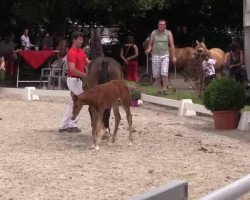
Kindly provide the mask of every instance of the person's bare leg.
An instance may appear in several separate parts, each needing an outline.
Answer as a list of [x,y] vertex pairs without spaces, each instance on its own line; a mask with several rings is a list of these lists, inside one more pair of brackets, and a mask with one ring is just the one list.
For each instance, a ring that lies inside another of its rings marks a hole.
[[168,76],[164,76],[163,74],[162,79],[163,89],[163,93],[167,94],[165,93],[167,93],[167,88],[169,83]]
[[155,80],[156,84],[155,85],[157,90],[157,94],[160,94],[161,92],[161,77],[156,77]]

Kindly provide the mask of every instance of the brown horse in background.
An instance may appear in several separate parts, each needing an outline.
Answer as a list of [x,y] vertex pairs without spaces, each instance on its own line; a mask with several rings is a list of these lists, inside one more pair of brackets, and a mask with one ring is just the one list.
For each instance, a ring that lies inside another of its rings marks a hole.
[[206,46],[203,42],[200,42],[196,41],[197,44],[195,48],[195,52],[194,54],[196,58],[204,55],[205,54],[209,54],[212,59],[216,60],[215,68],[216,72],[221,74],[221,76],[223,75],[224,61],[225,56],[225,52],[222,50],[218,48],[213,48],[208,50]]
[[97,114],[97,121],[93,127],[92,134],[93,132],[93,148],[99,151],[99,146],[103,133],[101,130],[104,118],[104,114],[106,109],[113,109],[114,114],[115,118],[115,125],[114,132],[112,138],[112,143],[115,143],[116,136],[121,118],[119,111],[119,104],[120,102],[126,112],[127,119],[129,127],[129,137],[130,145],[132,145],[132,116],[130,110],[130,105],[129,90],[127,85],[121,80],[113,80],[106,83],[94,86],[88,89],[84,92],[77,97],[79,98],[74,99],[74,102],[72,119],[75,119],[79,113],[83,105],[88,105],[94,108]]
[[[121,66],[117,61],[110,57],[105,57],[102,50],[101,37],[101,35],[98,29],[96,29],[91,32],[90,45],[90,56],[92,61],[89,66],[88,68],[87,77],[87,84],[89,88],[90,88],[96,85],[105,83],[111,80],[119,80],[123,77],[122,76]],[[89,111],[91,118],[92,134],[94,134],[93,131],[95,126],[96,126],[98,115],[97,111],[94,107],[90,105],[89,107]],[[106,108],[104,112],[103,119],[103,123],[105,132],[109,132],[110,134],[109,120],[110,116],[111,108]]]
[[192,59],[193,57],[193,55],[195,51],[195,49],[191,47],[186,47],[182,48],[175,48],[175,53],[176,61],[175,66],[176,64],[176,68],[182,69],[186,67],[188,61]]

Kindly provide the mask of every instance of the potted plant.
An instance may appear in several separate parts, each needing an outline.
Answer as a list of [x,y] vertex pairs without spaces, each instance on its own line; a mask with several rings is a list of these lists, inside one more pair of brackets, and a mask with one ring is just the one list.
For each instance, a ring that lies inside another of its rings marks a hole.
[[243,86],[238,82],[232,79],[218,79],[211,82],[205,90],[203,102],[206,108],[212,111],[214,119],[215,129],[228,130],[237,128],[239,122],[240,116],[240,110],[245,106],[246,102],[246,95]]
[[141,97],[141,91],[138,86],[129,86],[129,91],[130,101],[130,105],[133,107],[138,107],[138,101]]

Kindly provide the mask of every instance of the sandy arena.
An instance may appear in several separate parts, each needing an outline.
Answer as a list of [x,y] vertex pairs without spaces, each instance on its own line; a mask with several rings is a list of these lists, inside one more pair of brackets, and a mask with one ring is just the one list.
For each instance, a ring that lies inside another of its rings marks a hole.
[[[170,182],[174,180],[187,180],[189,184],[189,199],[197,199],[210,192],[250,173],[250,133],[242,132],[236,130],[220,132],[213,130],[213,118],[204,116],[186,117],[178,117],[175,110],[146,103],[138,108],[131,108],[133,116],[133,122],[135,130],[134,137],[135,145],[129,146],[128,138],[127,123],[125,119],[125,113],[121,109],[122,119],[119,129],[116,143],[112,146],[107,146],[104,141],[100,147],[101,151],[96,151],[90,148],[92,139],[89,115],[85,106],[81,113],[81,119],[79,125],[83,133],[57,133],[58,126],[67,105],[68,98],[44,98],[40,101],[30,102],[24,101],[16,96],[5,96],[1,95],[0,103],[0,200],[33,200],[37,199],[56,200],[126,200],[135,195]],[[250,199],[249,195],[243,199]],[[113,117],[111,121],[113,125]]]

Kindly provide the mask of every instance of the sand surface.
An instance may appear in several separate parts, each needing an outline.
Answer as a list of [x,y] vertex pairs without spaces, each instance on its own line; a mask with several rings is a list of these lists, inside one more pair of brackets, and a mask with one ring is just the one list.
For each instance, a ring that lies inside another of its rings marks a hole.
[[[57,200],[61,199],[74,200],[124,200],[148,190],[165,184],[175,180],[187,180],[189,184],[189,199],[197,199],[210,192],[250,173],[250,133],[242,132],[236,130],[219,132],[213,129],[213,120],[210,116],[177,117],[177,111],[145,103],[138,108],[131,108],[135,131],[133,135],[136,144],[129,147],[127,125],[124,111],[121,110],[122,119],[116,142],[113,146],[108,146],[104,141],[100,147],[101,151],[91,150],[92,139],[89,115],[86,107],[82,110],[79,125],[83,132],[79,133],[57,133],[58,125],[65,110],[68,102],[68,98],[44,98],[40,101],[31,102],[23,101],[17,96],[6,96],[0,95],[0,199],[9,200],[23,199],[27,200],[42,199]],[[249,195],[243,199],[250,199]],[[111,121],[113,129],[113,116]]]

